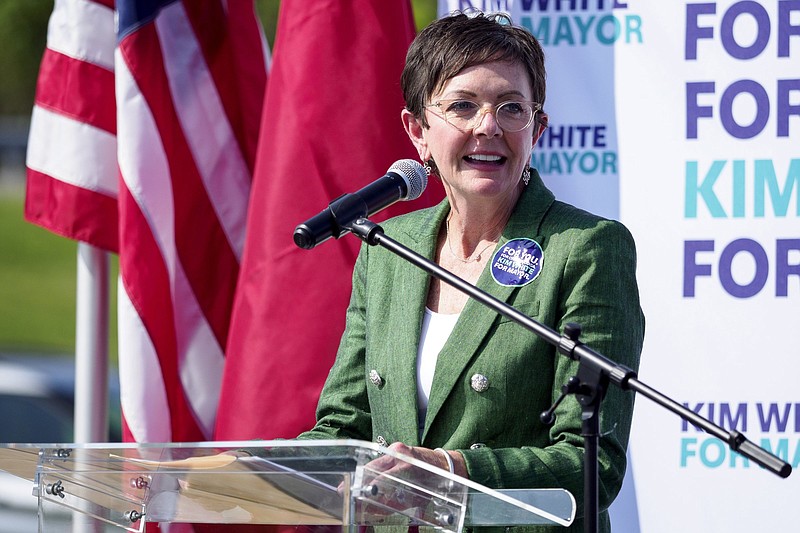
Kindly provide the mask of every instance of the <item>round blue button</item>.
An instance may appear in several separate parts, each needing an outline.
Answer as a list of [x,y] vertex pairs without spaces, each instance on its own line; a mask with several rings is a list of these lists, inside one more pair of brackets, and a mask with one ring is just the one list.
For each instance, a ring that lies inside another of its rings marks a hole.
[[540,245],[534,240],[525,238],[517,238],[509,241],[496,252],[492,260],[491,271],[494,280],[499,284],[505,286],[523,286],[533,281],[540,274],[543,261],[543,251]]

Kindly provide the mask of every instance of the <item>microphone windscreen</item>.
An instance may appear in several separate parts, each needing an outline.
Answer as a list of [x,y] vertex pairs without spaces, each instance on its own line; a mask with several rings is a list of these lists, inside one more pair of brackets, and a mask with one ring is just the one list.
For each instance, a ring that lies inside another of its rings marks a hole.
[[416,199],[421,196],[427,186],[428,179],[428,175],[423,166],[418,162],[412,159],[399,160],[392,164],[386,173],[395,173],[401,176],[405,182],[407,187],[407,195],[401,199],[407,201]]

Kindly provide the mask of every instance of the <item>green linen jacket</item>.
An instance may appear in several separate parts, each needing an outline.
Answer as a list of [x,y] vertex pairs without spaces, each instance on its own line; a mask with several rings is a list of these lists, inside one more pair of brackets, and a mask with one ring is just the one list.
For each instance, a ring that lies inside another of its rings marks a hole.
[[[363,245],[355,266],[351,301],[347,310],[345,333],[318,403],[316,427],[299,438],[355,439],[459,450],[464,456],[470,479],[492,488],[566,488],[578,501],[578,518],[568,531],[582,531],[583,453],[580,406],[572,395],[559,406],[553,426],[542,425],[538,415],[550,407],[569,378],[577,373],[578,364],[557,353],[554,347],[515,323],[471,299],[465,306],[437,361],[423,432],[418,429],[416,359],[429,278],[426,273],[385,249]],[[534,281],[522,287],[504,287],[495,282],[487,266],[476,286],[560,333],[567,321],[582,325],[582,341],[599,353],[636,371],[638,367],[644,332],[644,317],[639,305],[634,241],[624,225],[603,219],[556,200],[535,171],[503,233],[498,249],[512,238],[533,238],[543,249],[542,271]],[[599,454],[601,531],[609,531],[607,508],[618,493],[623,480],[634,397],[612,385],[601,407],[601,437]],[[438,232],[450,209],[447,200],[438,205],[383,222],[384,233],[427,258],[433,258]],[[476,393],[470,379],[477,373],[488,378],[489,388]],[[536,527],[530,531],[565,531],[561,528]],[[373,370],[382,378],[377,386],[369,378]]]

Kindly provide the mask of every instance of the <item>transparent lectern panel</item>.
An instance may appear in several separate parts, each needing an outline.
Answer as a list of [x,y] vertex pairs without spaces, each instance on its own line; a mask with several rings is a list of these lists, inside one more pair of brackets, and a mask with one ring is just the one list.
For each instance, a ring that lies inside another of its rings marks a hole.
[[39,497],[41,522],[56,514],[47,511],[57,505],[91,520],[134,532],[141,531],[145,522],[170,522],[263,524],[332,525],[351,526],[391,524],[432,526],[440,530],[456,532],[473,525],[570,524],[575,514],[574,498],[566,491],[495,491],[422,462],[368,442],[354,441],[248,441],[240,442],[150,444],[0,445],[0,468],[33,482],[33,493]]
[[340,487],[349,486],[350,472],[310,471],[300,472],[260,457],[241,457],[229,466],[224,476],[213,470],[171,468],[164,468],[156,475],[153,493],[147,503],[148,519],[161,522],[186,522],[308,525],[345,525],[349,518],[349,503]]
[[569,492],[558,489],[510,489],[496,491],[492,495],[482,492],[470,491],[466,522],[470,527],[502,525],[507,526],[536,525],[548,525],[558,521],[571,522],[574,518],[576,503],[573,496]]

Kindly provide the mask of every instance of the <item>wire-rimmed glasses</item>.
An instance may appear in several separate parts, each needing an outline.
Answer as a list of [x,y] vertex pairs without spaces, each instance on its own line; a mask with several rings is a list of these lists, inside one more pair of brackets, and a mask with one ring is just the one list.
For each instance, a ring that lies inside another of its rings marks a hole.
[[424,107],[435,107],[439,109],[442,118],[449,124],[464,132],[478,127],[486,113],[493,112],[498,125],[503,131],[511,133],[523,130],[532,124],[536,112],[540,111],[542,107],[540,103],[528,101],[505,101],[495,105],[487,104],[482,106],[475,102],[465,99],[442,100],[429,104]]

